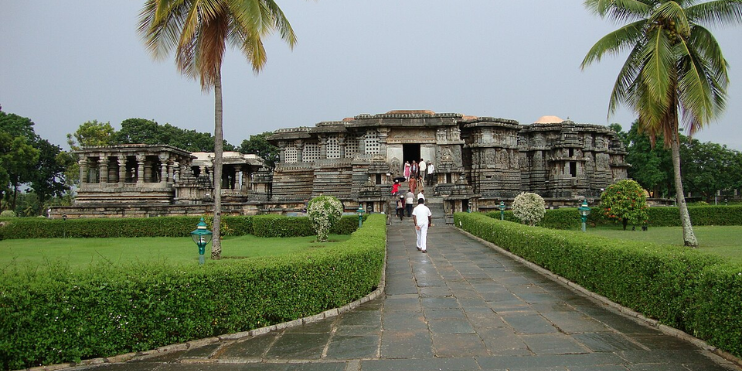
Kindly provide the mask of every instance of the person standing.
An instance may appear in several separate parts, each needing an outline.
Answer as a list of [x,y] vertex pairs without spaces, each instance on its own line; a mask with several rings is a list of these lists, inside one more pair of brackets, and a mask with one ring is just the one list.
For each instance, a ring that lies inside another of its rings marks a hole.
[[431,161],[430,163],[428,163],[426,169],[427,167],[426,185],[433,185],[434,169],[435,171],[434,165]]
[[411,217],[413,209],[413,204],[415,195],[414,194],[411,190],[407,190],[409,191],[405,194],[405,205],[408,218],[409,217]]
[[402,221],[404,216],[405,210],[405,204],[404,195],[399,195],[399,197],[396,202],[396,211],[398,218],[399,216],[400,221]]
[[408,184],[409,186],[410,191],[414,194],[416,192],[417,186],[417,177],[410,177]]
[[411,166],[411,171],[410,178],[417,178],[419,169],[417,162],[414,160],[413,159]]
[[425,200],[424,189],[421,189],[417,196],[418,200],[422,199]]
[[432,214],[428,207],[424,205],[425,200],[422,198],[418,200],[418,204],[415,208],[412,214],[414,225],[415,223],[417,249],[423,253],[427,253],[427,232],[432,223]]
[[423,180],[422,184],[424,181],[424,179],[426,175],[426,164],[423,158],[420,158],[419,162],[418,163],[419,173],[418,176]]
[[411,166],[409,162],[410,161],[406,161],[404,167],[404,176],[406,181],[408,181],[410,177],[411,173]]

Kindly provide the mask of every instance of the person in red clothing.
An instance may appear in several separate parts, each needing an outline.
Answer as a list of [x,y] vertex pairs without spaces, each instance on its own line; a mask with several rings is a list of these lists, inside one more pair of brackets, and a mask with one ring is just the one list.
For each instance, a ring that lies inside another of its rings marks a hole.
[[393,185],[392,188],[392,195],[396,195],[399,191],[399,188],[400,184],[398,180],[395,180]]

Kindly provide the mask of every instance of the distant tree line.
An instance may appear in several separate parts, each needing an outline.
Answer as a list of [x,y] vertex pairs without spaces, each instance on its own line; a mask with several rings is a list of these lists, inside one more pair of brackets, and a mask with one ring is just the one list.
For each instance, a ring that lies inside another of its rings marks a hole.
[[[0,109],[0,210],[13,210],[17,216],[31,216],[44,215],[47,208],[51,206],[70,204],[76,184],[79,182],[79,167],[76,156],[71,152],[89,146],[110,146],[124,144],[170,145],[191,152],[213,152],[215,144],[212,134],[178,128],[170,124],[161,125],[152,120],[133,118],[125,120],[121,123],[121,129],[117,131],[110,123],[94,120],[82,123],[74,133],[67,134],[67,141],[71,151],[64,151],[59,147],[40,137],[34,132],[34,124],[31,119],[4,112]],[[265,132],[260,134],[252,135],[236,146],[224,141],[224,150],[258,155],[264,159],[267,166],[274,167],[279,157],[279,149],[267,142],[267,138],[273,132]]]
[[[721,190],[724,197],[730,198],[732,190],[742,188],[742,153],[719,144],[710,142],[702,142],[680,134],[681,173],[686,195],[691,194],[691,200],[708,202],[723,201],[714,199]],[[628,152],[626,160],[631,166],[628,171],[629,178],[634,179],[654,197],[666,198],[675,197],[674,177],[671,154],[671,150],[663,146],[663,138],[658,136],[654,146],[648,134],[639,132],[638,125],[634,122],[628,132],[624,132],[619,124],[612,124],[611,128],[618,133]]]

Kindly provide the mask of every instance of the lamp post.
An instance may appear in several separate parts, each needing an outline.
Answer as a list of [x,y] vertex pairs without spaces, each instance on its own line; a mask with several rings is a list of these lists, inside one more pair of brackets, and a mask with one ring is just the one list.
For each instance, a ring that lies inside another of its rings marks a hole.
[[355,211],[358,212],[358,228],[364,227],[363,226],[363,205],[359,204],[358,205],[358,210]]
[[587,200],[583,200],[582,206],[578,207],[579,214],[580,213],[582,224],[582,231],[585,232],[586,230],[586,224],[587,218],[590,213],[591,209],[588,206]]
[[362,226],[362,221],[363,223],[362,217],[364,210],[361,204],[359,204],[359,206],[357,210],[358,215],[359,219],[359,223],[358,227],[361,228]]
[[210,242],[213,236],[211,231],[209,231],[203,217],[202,217],[197,225],[197,229],[191,232],[191,236],[193,240],[197,245],[199,250],[199,265],[204,265],[204,260],[205,246]]
[[506,208],[504,201],[501,201],[499,207],[501,214],[501,220],[504,220],[504,212]]

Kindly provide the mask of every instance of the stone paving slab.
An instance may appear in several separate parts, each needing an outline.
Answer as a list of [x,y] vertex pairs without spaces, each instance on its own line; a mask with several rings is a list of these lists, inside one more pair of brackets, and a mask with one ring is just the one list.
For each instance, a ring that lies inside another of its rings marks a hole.
[[620,314],[529,268],[485,244],[458,231],[451,226],[437,225],[430,228],[428,254],[416,251],[413,223],[407,220],[389,225],[385,295],[342,314],[298,327],[291,327],[240,340],[227,340],[154,356],[136,358],[126,363],[100,364],[76,369],[153,371],[178,370],[357,371],[526,370],[597,371],[678,370],[742,370],[731,363],[686,341],[666,335],[657,329]]

